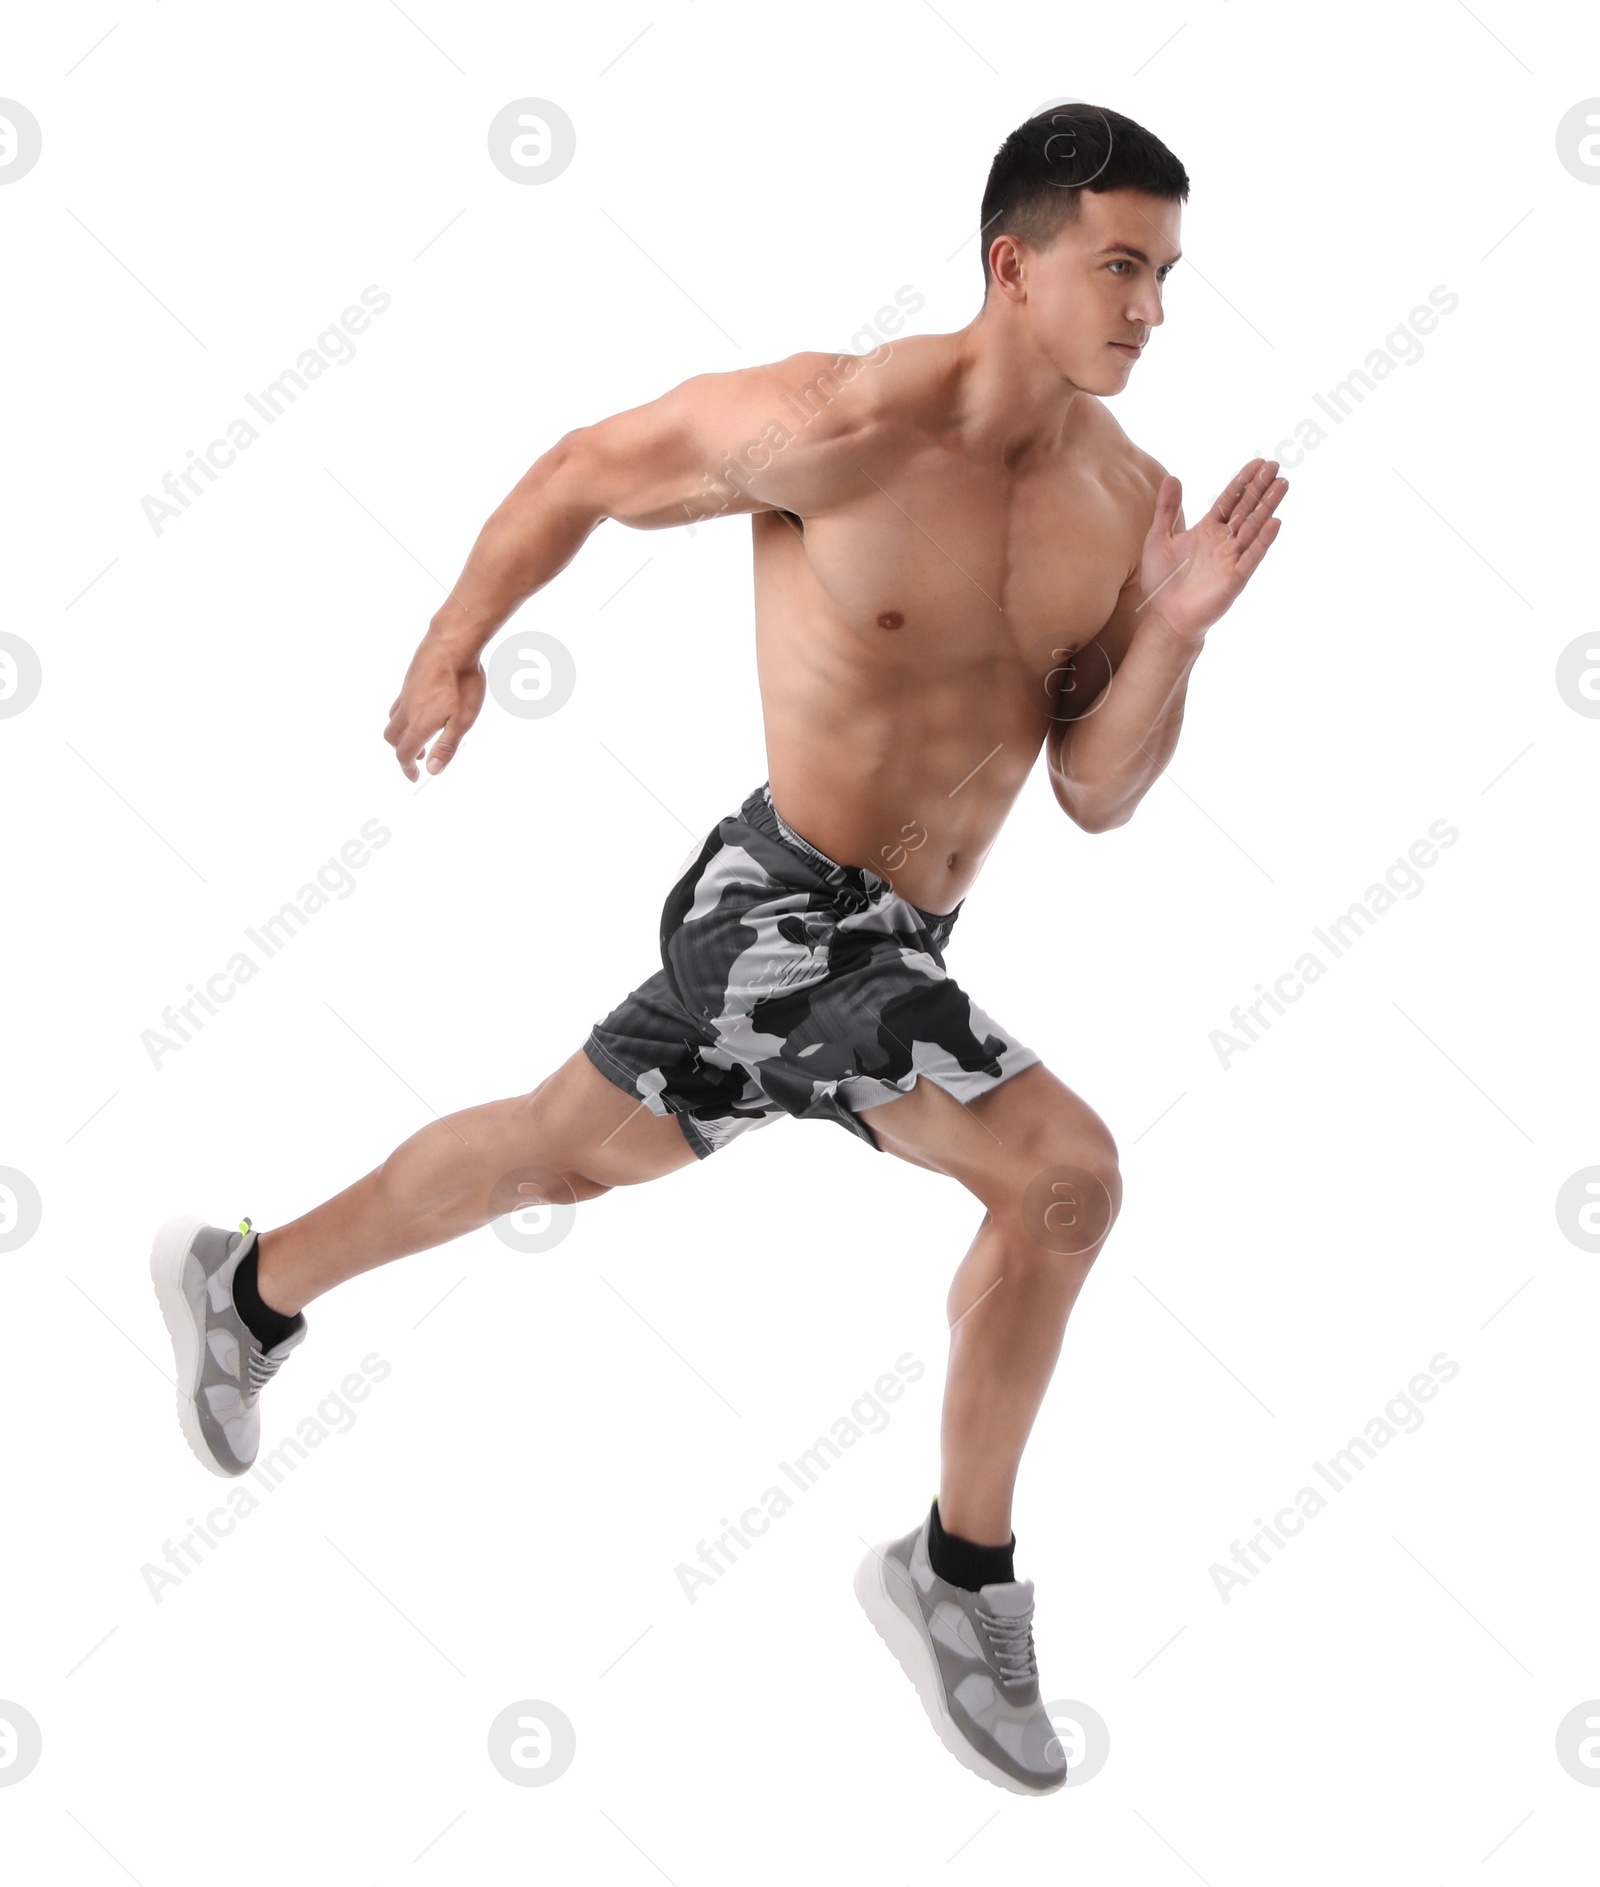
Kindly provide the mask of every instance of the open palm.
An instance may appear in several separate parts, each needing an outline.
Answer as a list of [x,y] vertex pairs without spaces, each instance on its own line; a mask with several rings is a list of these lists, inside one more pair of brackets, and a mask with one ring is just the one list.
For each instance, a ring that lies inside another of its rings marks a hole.
[[1278,462],[1257,459],[1245,466],[1196,525],[1178,532],[1182,492],[1180,480],[1168,474],[1159,489],[1155,514],[1142,550],[1141,579],[1145,602],[1180,635],[1198,638],[1230,607],[1276,537],[1281,521],[1272,515],[1287,489],[1287,480],[1277,476]]

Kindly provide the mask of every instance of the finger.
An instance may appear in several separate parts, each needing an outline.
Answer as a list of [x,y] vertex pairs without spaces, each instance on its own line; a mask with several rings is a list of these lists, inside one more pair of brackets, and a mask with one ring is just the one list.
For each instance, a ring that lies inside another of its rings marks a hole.
[[1267,550],[1275,540],[1281,527],[1282,519],[1272,517],[1265,522],[1251,544],[1238,557],[1235,568],[1241,581],[1248,579],[1264,557]]
[[1230,533],[1236,531],[1269,487],[1278,471],[1277,461],[1266,460],[1259,463],[1258,468],[1244,488],[1233,508],[1228,526]]
[[1263,461],[1258,458],[1249,462],[1219,496],[1208,515],[1219,522],[1225,523],[1236,504]]
[[396,731],[393,743],[396,748],[396,757],[408,779],[416,781],[418,777],[418,764],[434,731],[427,722],[409,720]]
[[403,768],[414,761],[419,746],[410,714],[402,713],[393,717],[383,732],[383,739],[395,749],[397,761]]
[[456,710],[446,718],[440,738],[434,744],[428,765],[430,772],[440,772],[454,755],[465,736],[477,720],[483,704],[483,692],[468,688],[459,696]]
[[1269,461],[1259,470],[1246,487],[1235,506],[1227,526],[1230,535],[1236,536],[1240,529],[1271,485],[1276,467]]
[[1269,520],[1288,488],[1287,481],[1280,478],[1273,482],[1257,501],[1254,507],[1233,530],[1234,544],[1240,549],[1246,547]]
[[403,686],[392,702],[388,711],[389,725],[393,726],[404,722],[412,712],[415,696]]
[[1168,474],[1163,480],[1158,492],[1156,506],[1151,529],[1163,536],[1170,536],[1174,530],[1182,501],[1182,486],[1176,476]]
[[426,763],[428,774],[434,775],[442,771],[454,756],[464,729],[458,729],[454,717],[447,720],[438,737],[434,742]]
[[1250,517],[1259,515],[1263,520],[1275,510],[1288,488],[1288,480],[1278,476],[1261,488],[1247,506],[1242,502],[1235,514],[1232,529],[1240,529]]

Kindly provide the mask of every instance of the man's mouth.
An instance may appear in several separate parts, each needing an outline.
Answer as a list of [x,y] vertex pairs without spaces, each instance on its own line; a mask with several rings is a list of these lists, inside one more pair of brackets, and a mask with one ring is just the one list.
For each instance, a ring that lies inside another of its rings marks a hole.
[[1138,359],[1142,351],[1142,344],[1138,345],[1114,342],[1109,344],[1130,359]]

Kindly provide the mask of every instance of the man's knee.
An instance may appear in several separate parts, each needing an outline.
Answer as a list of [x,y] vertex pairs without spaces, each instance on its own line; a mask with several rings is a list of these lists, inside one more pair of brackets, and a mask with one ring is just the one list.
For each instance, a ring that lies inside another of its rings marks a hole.
[[1019,1227],[1026,1236],[1024,1251],[1094,1258],[1121,1210],[1122,1184],[1117,1147],[1108,1127],[1082,1105],[1038,1117],[1019,1141],[1005,1148],[1006,1155],[982,1196],[992,1214]]
[[515,1174],[520,1192],[531,1202],[554,1205],[579,1204],[602,1195],[612,1189],[613,1178],[604,1171],[605,1150],[591,1135],[581,1132],[571,1112],[561,1105],[561,1096],[551,1094],[548,1082],[517,1099],[511,1141],[518,1159]]
[[532,1206],[573,1206],[596,1198],[611,1190],[610,1184],[592,1179],[570,1161],[557,1157],[513,1166],[500,1175],[490,1190],[490,1217],[497,1217]]

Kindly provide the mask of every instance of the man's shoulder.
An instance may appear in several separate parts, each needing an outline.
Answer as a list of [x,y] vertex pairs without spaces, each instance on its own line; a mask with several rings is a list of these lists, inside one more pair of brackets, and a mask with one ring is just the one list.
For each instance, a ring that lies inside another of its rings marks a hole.
[[1107,556],[1122,557],[1129,577],[1138,569],[1140,547],[1150,527],[1166,470],[1154,456],[1133,443],[1099,397],[1080,391],[1054,461],[1058,498],[1077,515],[1094,518],[1096,534]]
[[950,375],[947,350],[937,344],[943,337],[913,336],[886,343],[866,354],[809,350],[798,352],[758,370],[770,389],[780,398],[789,423],[798,422],[819,433],[851,431],[905,417],[924,409]]
[[1081,433],[1083,445],[1096,462],[1096,471],[1113,476],[1142,491],[1147,491],[1152,501],[1167,471],[1157,459],[1132,441],[1100,397],[1083,393],[1084,412]]
[[896,340],[866,354],[806,350],[726,378],[738,380],[737,425],[747,437],[734,456],[756,473],[749,489],[769,506],[813,517],[861,489],[863,469],[871,464],[883,475],[920,435],[919,421],[937,401],[938,353],[919,336]]

